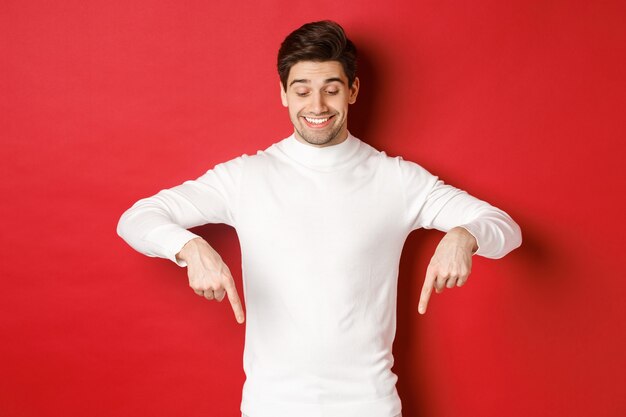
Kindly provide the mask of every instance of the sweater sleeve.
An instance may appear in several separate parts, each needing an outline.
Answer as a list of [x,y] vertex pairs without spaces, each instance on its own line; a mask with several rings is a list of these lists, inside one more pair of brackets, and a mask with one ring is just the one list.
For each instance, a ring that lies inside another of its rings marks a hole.
[[455,227],[462,227],[469,231],[477,240],[478,248],[476,254],[489,258],[495,259],[500,258],[521,245],[521,231],[518,225],[508,214],[484,201],[470,195],[466,192],[445,183],[417,164],[398,158],[404,191],[406,199],[408,220],[412,231],[419,228],[434,229],[446,232]]
[[209,223],[222,223],[235,226],[239,186],[242,168],[246,154],[230,161],[219,164],[195,180],[189,180],[180,185],[160,191],[151,197],[141,199],[122,214],[117,226],[117,233],[133,248],[144,255],[169,259],[181,266],[186,266],[185,262],[176,260],[176,255],[187,242],[198,236],[186,229]]

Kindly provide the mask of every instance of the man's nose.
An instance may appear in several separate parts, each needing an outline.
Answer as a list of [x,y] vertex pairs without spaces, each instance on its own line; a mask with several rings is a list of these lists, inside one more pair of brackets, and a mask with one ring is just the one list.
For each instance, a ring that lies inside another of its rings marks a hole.
[[310,104],[311,108],[310,108],[313,113],[317,114],[321,114],[327,112],[327,107],[325,103],[325,99],[323,95],[320,93],[315,93],[313,94],[312,95],[312,101]]

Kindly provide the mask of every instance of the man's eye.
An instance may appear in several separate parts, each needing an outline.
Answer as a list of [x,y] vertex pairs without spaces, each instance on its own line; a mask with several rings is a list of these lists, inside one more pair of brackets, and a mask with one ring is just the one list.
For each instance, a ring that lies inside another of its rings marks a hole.
[[337,90],[327,90],[327,92],[326,90],[327,94],[331,95],[335,95],[339,93],[339,91]]
[[296,92],[296,95],[300,97],[303,97],[307,95],[309,93],[307,92]]

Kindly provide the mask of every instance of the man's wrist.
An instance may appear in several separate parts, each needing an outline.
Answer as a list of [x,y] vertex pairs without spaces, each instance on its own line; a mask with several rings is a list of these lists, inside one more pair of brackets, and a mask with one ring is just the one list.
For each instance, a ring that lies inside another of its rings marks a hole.
[[175,256],[177,260],[181,260],[182,261],[187,262],[189,257],[190,253],[195,250],[196,246],[203,240],[201,237],[197,237],[188,241]]
[[456,240],[457,244],[467,248],[473,255],[478,249],[478,244],[476,239],[466,228],[459,226],[450,230],[448,233],[452,238]]

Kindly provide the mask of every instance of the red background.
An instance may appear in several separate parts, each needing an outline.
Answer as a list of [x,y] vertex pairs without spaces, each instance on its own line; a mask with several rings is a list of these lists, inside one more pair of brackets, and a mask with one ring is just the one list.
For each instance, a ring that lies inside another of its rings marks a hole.
[[[469,285],[434,296],[425,317],[416,312],[426,264],[442,234],[417,230],[409,237],[403,254],[399,288],[398,331],[394,349],[404,416],[626,416],[625,385],[623,222],[625,112],[625,2],[497,1],[298,2],[277,0],[260,2],[4,1],[0,7],[0,115],[2,164],[0,334],[0,416],[239,416],[244,328],[235,322],[230,306],[200,299],[187,287],[185,271],[168,261],[147,258],[131,250],[114,232],[119,215],[137,199],[198,176],[217,163],[264,148],[292,132],[286,111],[280,104],[275,56],[283,37],[304,22],[328,18],[339,21],[361,50],[361,96],[351,111],[351,132],[379,149],[418,162],[443,179],[506,210],[523,228],[524,246],[498,262],[476,257]],[[221,224],[198,229],[231,265],[241,295],[240,256],[235,231]]]

